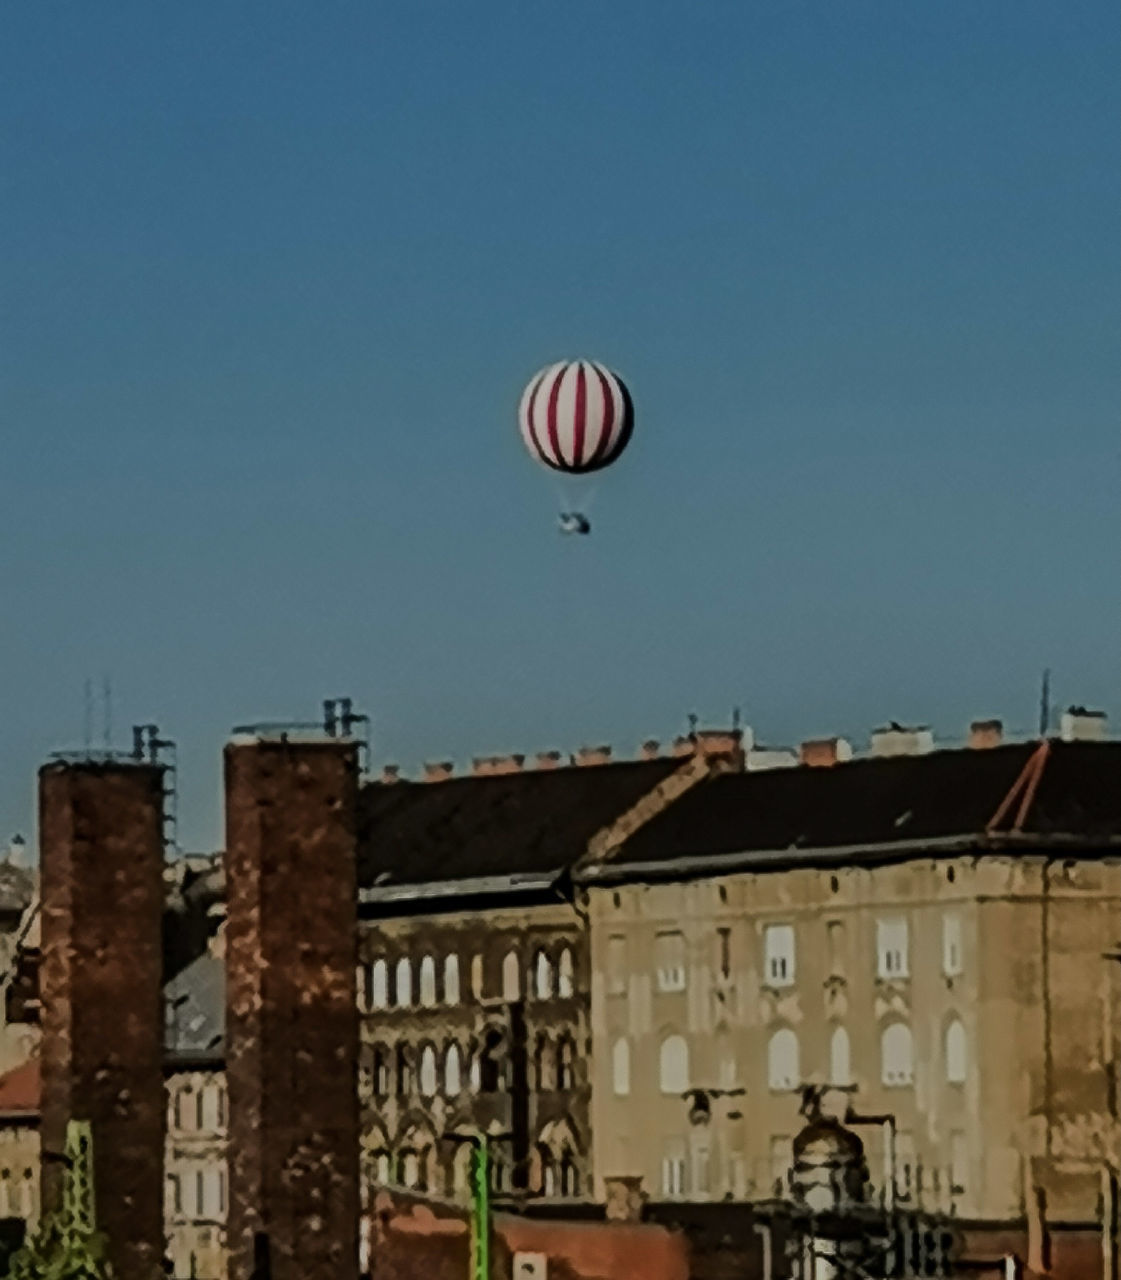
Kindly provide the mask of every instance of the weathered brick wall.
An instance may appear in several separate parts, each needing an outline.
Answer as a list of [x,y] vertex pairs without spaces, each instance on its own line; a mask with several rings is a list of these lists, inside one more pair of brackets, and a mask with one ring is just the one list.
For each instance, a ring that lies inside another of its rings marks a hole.
[[334,742],[293,743],[252,740],[228,745],[225,754],[227,822],[227,1066],[230,1109],[228,1238],[231,1280],[250,1280],[262,1234],[267,1237],[273,1280],[355,1280],[358,1254],[358,1154],[355,829],[358,760],[353,744]]
[[[50,763],[39,772],[42,930],[42,1145],[45,1156],[63,1151],[68,1119],[89,1120],[94,1140],[98,1224],[107,1234],[118,1280],[152,1280],[163,1257],[163,1167],[165,1108],[162,1072],[161,923],[163,904],[163,771],[155,765],[85,763]],[[44,1207],[57,1206],[63,1166],[45,1157],[43,1165]]]

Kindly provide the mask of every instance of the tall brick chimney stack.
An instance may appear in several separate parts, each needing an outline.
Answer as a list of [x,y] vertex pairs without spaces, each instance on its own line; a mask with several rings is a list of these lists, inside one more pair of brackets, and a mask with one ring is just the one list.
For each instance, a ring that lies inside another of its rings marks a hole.
[[162,1069],[163,1018],[161,1000],[163,880],[163,768],[153,763],[81,759],[45,765],[39,772],[41,933],[41,1131],[43,1208],[48,1212],[60,1206],[63,1166],[56,1157],[64,1151],[67,1121],[88,1120],[93,1135],[97,1221],[108,1240],[110,1259],[118,1280],[148,1280],[160,1273],[164,1251],[163,1217],[165,1102]]
[[359,1243],[356,958],[356,821],[358,778],[357,744],[347,739],[241,735],[225,748],[227,924],[227,1068],[230,1108],[229,1149],[230,1198],[228,1228],[229,1280],[357,1280]]

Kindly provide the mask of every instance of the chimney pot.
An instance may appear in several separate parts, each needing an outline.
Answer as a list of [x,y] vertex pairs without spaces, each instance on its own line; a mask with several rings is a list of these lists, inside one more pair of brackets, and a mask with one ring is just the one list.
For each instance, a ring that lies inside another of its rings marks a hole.
[[576,754],[573,761],[579,766],[588,766],[605,765],[611,763],[612,750],[610,746],[600,746],[596,747],[583,747]]
[[804,765],[812,767],[831,767],[840,763],[849,762],[852,758],[852,747],[846,739],[838,737],[807,740],[800,745],[799,754],[800,762]]
[[452,762],[425,762],[424,767],[424,781],[429,782],[438,782],[449,780],[454,775],[454,766]]
[[996,747],[1001,745],[1003,738],[1003,722],[999,719],[973,720],[970,725],[969,740],[970,749],[987,749]]
[[513,773],[521,771],[525,759],[524,755],[500,755],[487,757],[474,757],[473,762],[473,775],[478,776],[489,776]]
[[561,753],[558,751],[537,752],[536,761],[536,767],[541,770],[555,769],[559,767],[561,760]]
[[653,760],[658,759],[660,755],[661,745],[659,741],[651,739],[643,742],[640,748],[640,758],[644,760]]
[[395,764],[388,764],[383,767],[380,781],[385,784],[392,784],[400,781],[400,767]]

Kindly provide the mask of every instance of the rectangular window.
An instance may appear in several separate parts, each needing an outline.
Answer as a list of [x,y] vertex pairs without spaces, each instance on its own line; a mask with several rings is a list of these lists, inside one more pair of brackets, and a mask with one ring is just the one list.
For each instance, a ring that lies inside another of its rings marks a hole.
[[685,953],[684,936],[679,932],[665,932],[657,934],[655,947],[656,953],[657,984],[660,991],[669,992],[684,991],[686,984]]
[[365,964],[359,964],[356,968],[356,996],[357,1006],[360,1012],[368,1011],[367,975],[369,971]]
[[890,980],[907,978],[909,974],[909,958],[908,925],[906,920],[897,918],[877,921],[877,946],[878,964],[877,973],[880,978]]
[[707,1194],[709,1190],[709,1173],[710,1157],[709,1148],[702,1144],[696,1147],[693,1154],[693,1190],[699,1194]]
[[173,1213],[178,1214],[182,1213],[183,1209],[180,1178],[175,1174],[168,1174],[166,1185],[166,1194],[167,1206]]
[[907,1131],[897,1131],[895,1139],[895,1188],[896,1196],[902,1199],[910,1197],[916,1189],[917,1170],[915,1145],[913,1135]]
[[774,1135],[770,1141],[770,1171],[774,1194],[781,1197],[787,1194],[789,1187],[789,1174],[793,1164],[793,1146],[791,1137],[783,1135]]
[[844,922],[839,921],[832,921],[827,925],[829,976],[838,978],[845,976],[845,945],[846,939]]
[[795,934],[793,926],[785,924],[767,926],[764,933],[765,963],[765,985],[773,987],[785,987],[793,984],[795,977]]
[[950,913],[943,916],[943,971],[946,977],[959,976],[963,970],[961,918],[956,914]]
[[662,1163],[662,1193],[669,1198],[679,1198],[685,1194],[686,1187],[685,1172],[685,1158],[684,1143],[679,1140],[672,1140],[665,1145]]
[[728,980],[731,975],[731,930],[727,927],[719,927],[717,931],[717,965],[719,977],[723,980]]
[[615,995],[625,994],[627,985],[626,974],[626,941],[623,935],[613,935],[608,939],[607,956],[607,986],[608,994]]

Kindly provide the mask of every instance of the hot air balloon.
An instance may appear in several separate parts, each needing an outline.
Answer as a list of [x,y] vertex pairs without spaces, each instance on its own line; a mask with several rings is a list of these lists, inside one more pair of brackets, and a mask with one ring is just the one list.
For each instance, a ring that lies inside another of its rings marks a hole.
[[[633,402],[621,378],[596,361],[561,361],[542,370],[528,383],[520,401],[519,422],[524,442],[532,458],[566,477],[578,477],[601,471],[615,462],[625,449],[632,434],[634,418]],[[563,533],[587,534],[591,530],[587,517],[578,510],[562,512],[559,525]]]

